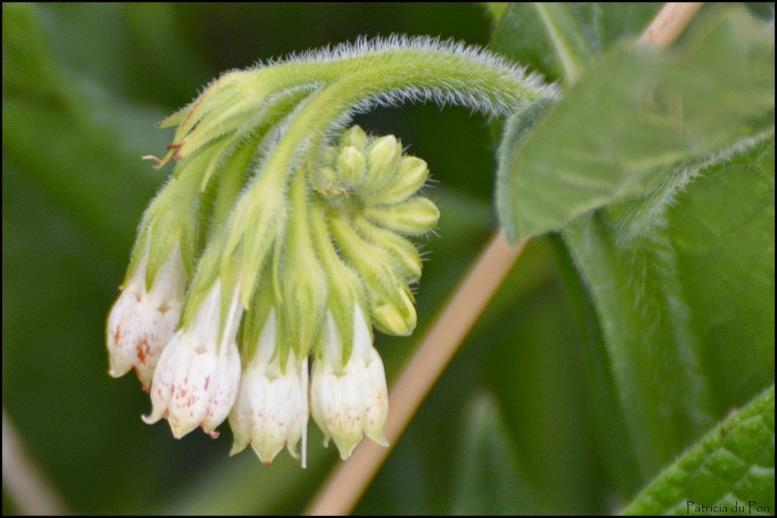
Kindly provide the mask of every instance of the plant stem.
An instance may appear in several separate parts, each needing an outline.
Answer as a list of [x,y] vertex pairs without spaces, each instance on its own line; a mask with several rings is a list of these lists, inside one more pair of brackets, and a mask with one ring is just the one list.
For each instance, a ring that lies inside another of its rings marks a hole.
[[[450,300],[395,383],[390,395],[390,412],[384,429],[390,445],[395,445],[421,403],[493,296],[528,243],[522,240],[515,248],[508,245],[504,233],[500,231],[491,240]],[[390,448],[384,448],[369,441],[363,441],[354,452],[350,460],[337,465],[304,512],[309,515],[335,515],[346,514],[352,510],[390,452]],[[665,49],[675,41],[700,9],[702,3],[666,3],[643,33],[639,41]]]
[[4,492],[7,491],[17,509],[21,514],[34,515],[62,515],[66,513],[66,509],[46,479],[24,450],[14,426],[3,408],[2,419],[2,450],[3,464],[2,475]]
[[640,38],[640,41],[654,46],[660,49],[669,47],[680,35],[704,4],[700,2],[690,3],[677,2],[679,3],[666,3],[662,9],[645,30]]

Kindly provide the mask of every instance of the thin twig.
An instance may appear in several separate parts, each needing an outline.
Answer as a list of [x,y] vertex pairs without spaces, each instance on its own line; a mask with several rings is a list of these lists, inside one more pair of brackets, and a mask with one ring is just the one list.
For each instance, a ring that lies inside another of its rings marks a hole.
[[[396,443],[434,383],[443,371],[527,244],[525,240],[516,247],[509,247],[502,232],[495,235],[456,291],[395,383],[390,395],[390,410],[385,429],[386,435],[392,447]],[[351,512],[391,450],[364,440],[346,463],[339,464],[332,472],[306,510],[307,515],[339,515]],[[700,9],[703,3],[666,3],[641,36],[640,41],[665,49],[674,42]]]
[[653,45],[660,49],[670,46],[680,35],[704,4],[700,2],[692,3],[679,3],[666,3],[640,37],[640,41]]
[[13,503],[23,515],[62,515],[66,512],[63,504],[38,469],[30,460],[24,451],[15,428],[3,408],[2,419],[2,478],[4,488],[12,498]]

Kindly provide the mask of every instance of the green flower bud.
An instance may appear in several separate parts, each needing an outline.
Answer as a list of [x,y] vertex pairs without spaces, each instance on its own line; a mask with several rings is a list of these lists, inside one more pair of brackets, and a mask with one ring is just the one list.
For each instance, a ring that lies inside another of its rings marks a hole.
[[355,146],[346,146],[341,151],[337,159],[337,174],[340,180],[348,187],[352,188],[360,184],[364,178],[366,170],[366,161],[364,156]]
[[343,132],[343,133],[340,139],[340,147],[352,146],[362,153],[366,149],[368,141],[368,136],[360,126],[355,125]]
[[378,301],[373,304],[371,308],[371,314],[375,327],[380,331],[386,334],[401,336],[407,336],[411,334],[415,328],[417,321],[417,317],[413,301],[412,294],[406,286],[400,290],[400,304],[396,304],[386,301]]
[[439,210],[432,201],[424,197],[415,197],[400,204],[365,208],[364,215],[371,221],[381,226],[396,232],[411,235],[423,234],[433,229],[439,218]]
[[365,196],[366,203],[374,205],[399,203],[407,199],[417,192],[425,183],[429,174],[427,163],[423,160],[414,156],[403,156],[400,162],[398,173],[394,176],[394,180],[387,188]]
[[422,271],[422,259],[415,245],[405,238],[395,233],[381,228],[374,225],[361,216],[356,219],[356,224],[360,235],[373,244],[383,247],[389,252],[394,260],[397,267],[406,281],[414,282],[420,279]]
[[379,191],[392,182],[395,178],[402,154],[402,149],[401,145],[394,136],[390,135],[375,139],[369,145],[366,152],[367,156],[368,169],[365,183],[363,186],[363,193],[371,193]]

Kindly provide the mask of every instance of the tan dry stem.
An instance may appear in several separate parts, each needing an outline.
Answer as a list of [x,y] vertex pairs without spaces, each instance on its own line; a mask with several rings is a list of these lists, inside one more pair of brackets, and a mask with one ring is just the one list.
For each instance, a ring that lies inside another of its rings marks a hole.
[[653,45],[658,48],[662,49],[670,46],[680,35],[704,4],[699,2],[693,3],[688,3],[666,3],[662,9],[652,21],[640,37],[641,42]]
[[61,501],[35,464],[31,462],[22,445],[14,426],[3,408],[2,419],[2,476],[4,489],[11,497],[14,505],[21,514],[28,515],[62,515],[66,513],[65,508]]

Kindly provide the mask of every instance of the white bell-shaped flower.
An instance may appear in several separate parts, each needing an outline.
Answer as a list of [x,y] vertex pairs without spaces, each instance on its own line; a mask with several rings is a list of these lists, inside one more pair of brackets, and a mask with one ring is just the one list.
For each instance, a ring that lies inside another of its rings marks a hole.
[[207,433],[214,437],[218,435],[215,430],[227,417],[237,395],[240,378],[240,359],[235,338],[241,310],[236,295],[231,304],[226,324],[220,339],[221,281],[216,281],[188,328],[177,331],[161,356],[154,375],[151,390],[152,413],[142,418],[150,425],[166,417],[175,437],[179,439],[199,426]]
[[343,460],[349,458],[353,450],[365,434],[380,445],[388,446],[383,430],[388,411],[388,396],[383,364],[377,350],[373,347],[368,325],[361,309],[357,304],[355,308],[353,345],[351,354],[344,366],[342,360],[342,344],[337,327],[330,313],[327,317],[322,357],[315,360],[313,364],[311,384],[311,408],[312,416],[325,435],[325,444],[331,436],[337,446]]
[[174,247],[156,275],[151,290],[147,292],[145,279],[148,250],[113,306],[109,315],[106,330],[107,345],[110,363],[109,374],[114,377],[121,377],[134,367],[144,389],[148,390],[156,366],[162,351],[173,335],[180,318],[185,289],[186,275],[179,248]]
[[287,359],[285,370],[281,369],[279,354],[275,351],[278,332],[275,311],[271,310],[264,325],[253,355],[247,362],[242,376],[238,397],[229,417],[234,439],[231,455],[241,452],[249,443],[262,462],[270,464],[285,445],[293,457],[299,459],[298,443],[302,440],[302,467],[306,465],[306,433],[308,418],[308,358],[298,359],[292,349]]

